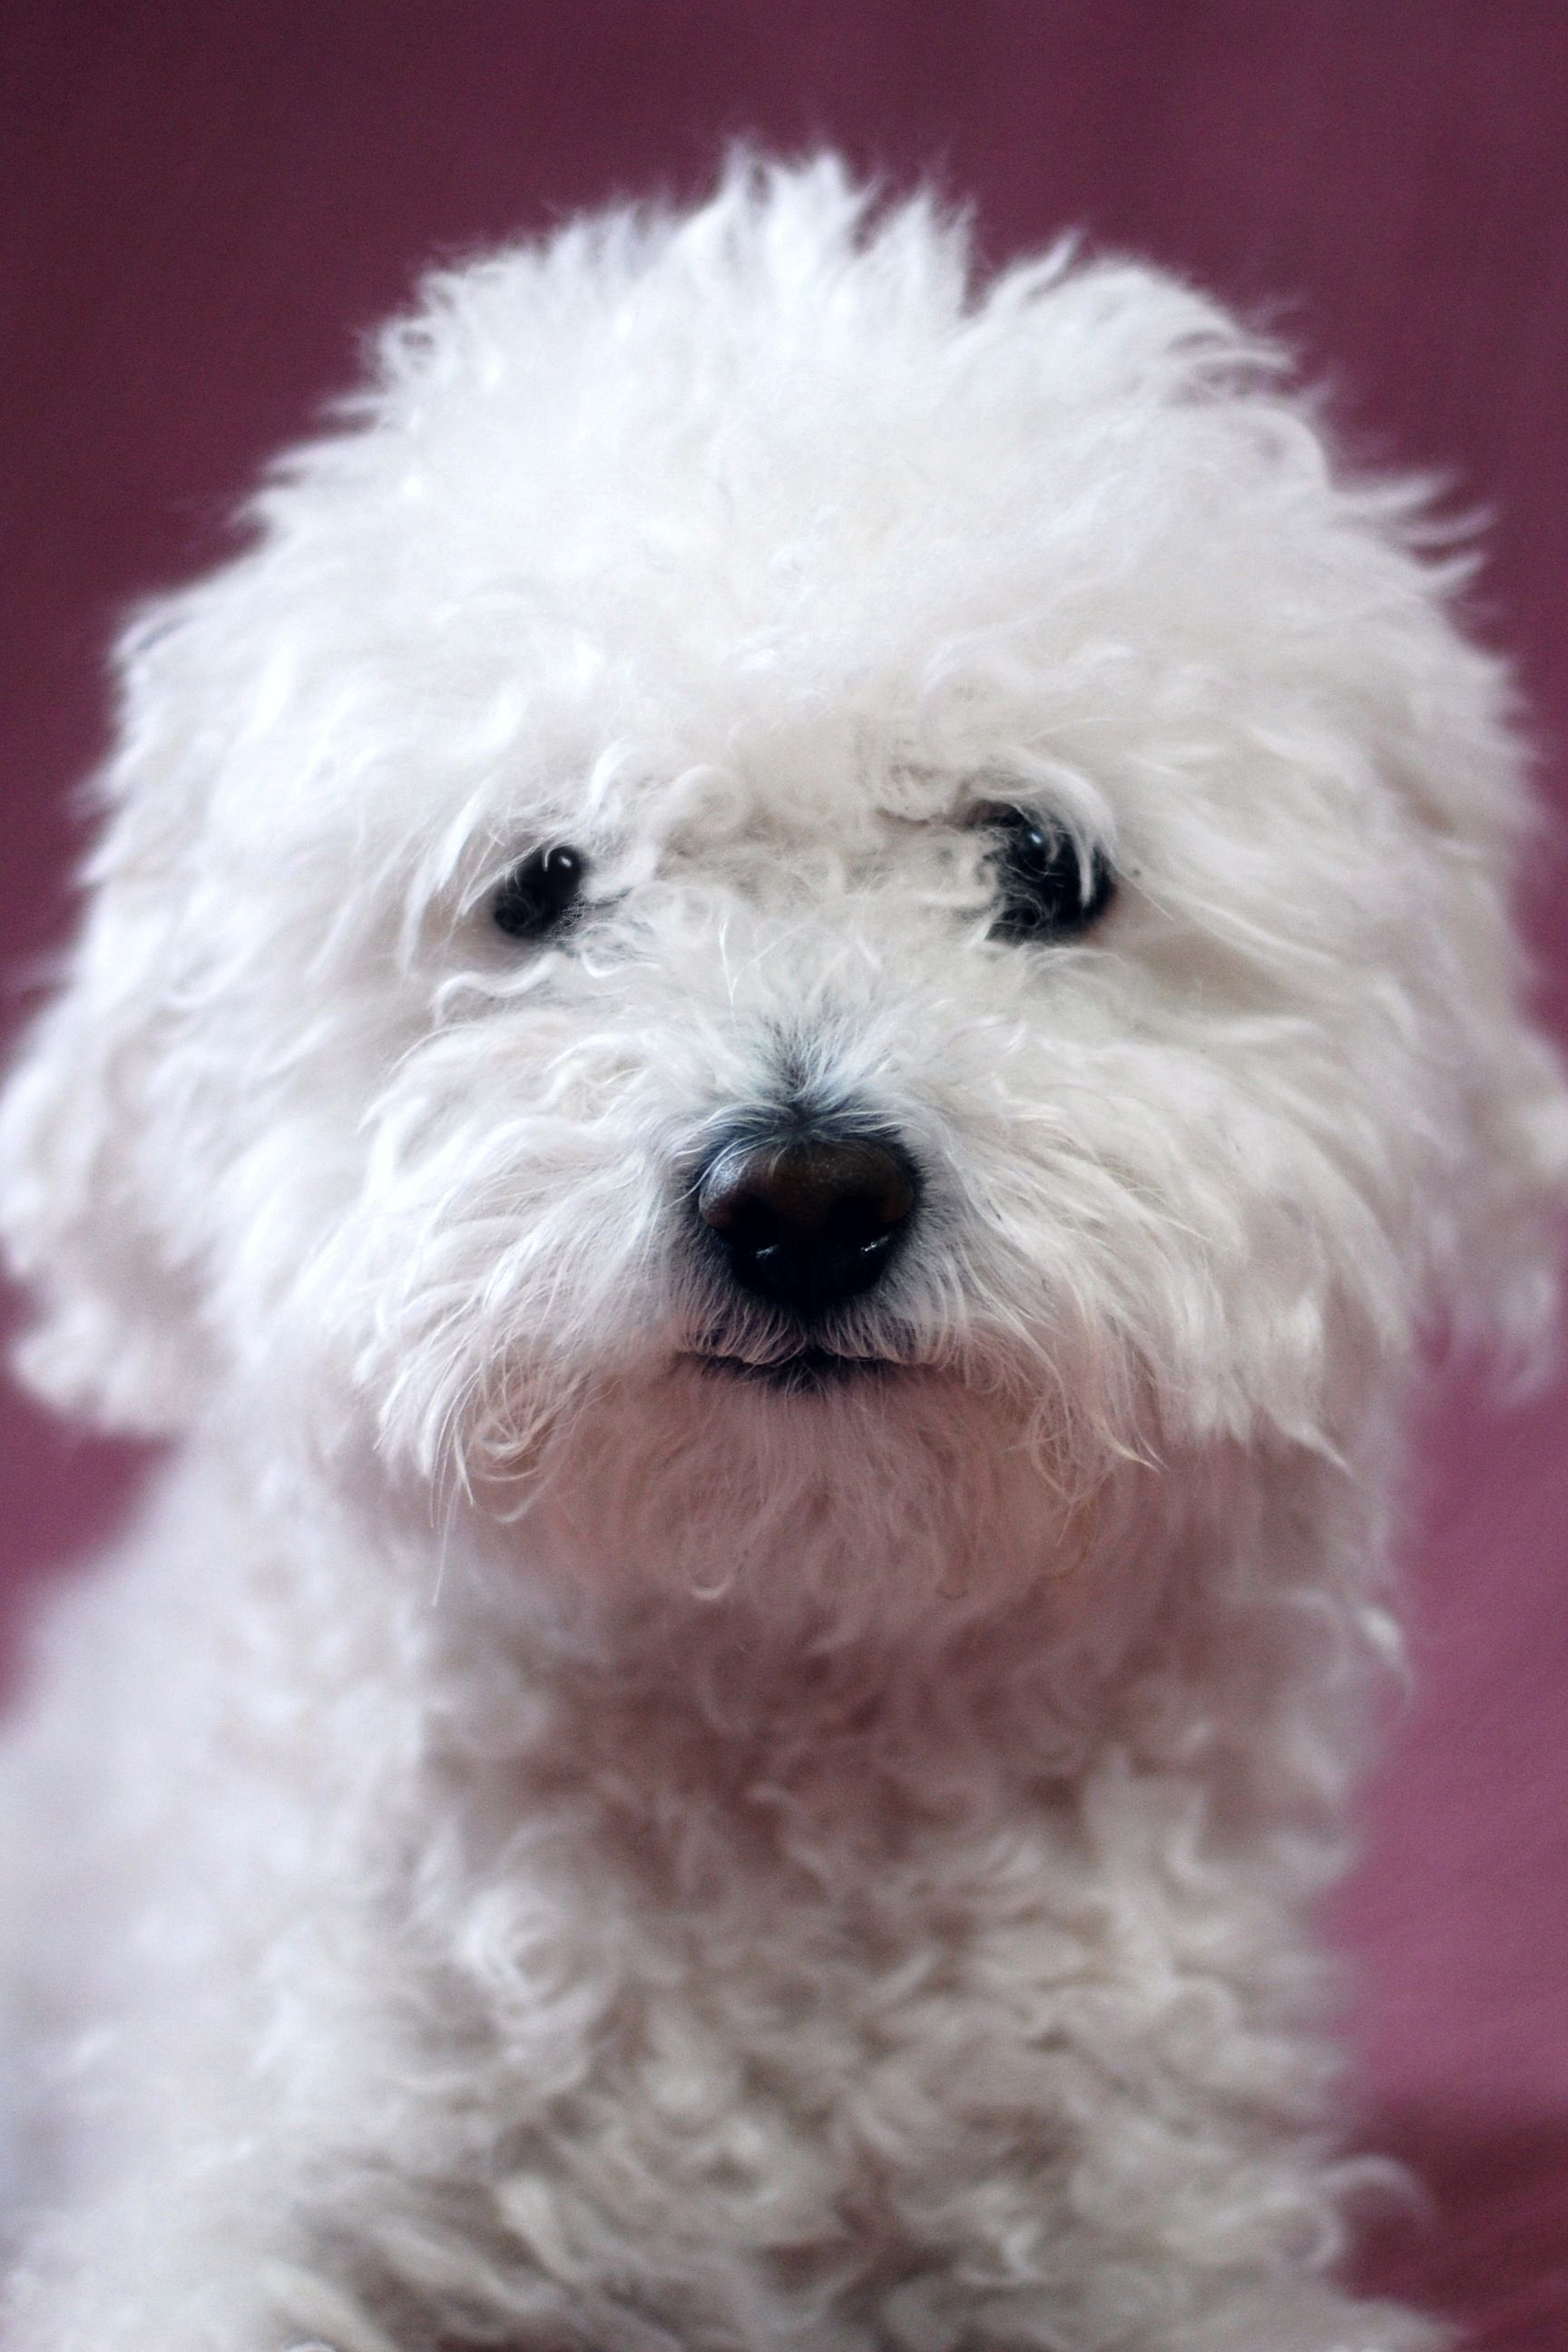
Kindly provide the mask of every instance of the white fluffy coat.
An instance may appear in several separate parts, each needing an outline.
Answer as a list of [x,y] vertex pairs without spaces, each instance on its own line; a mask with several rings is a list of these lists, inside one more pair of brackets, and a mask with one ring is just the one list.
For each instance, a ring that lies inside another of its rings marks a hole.
[[[175,1441],[128,1541],[52,1612],[34,1693],[0,1763],[0,2023],[12,2084],[13,2352],[1405,2352],[1426,2329],[1333,2287],[1358,2171],[1337,2157],[1323,1977],[1303,1915],[1337,1868],[1378,1664],[1394,1652],[1384,1561],[1420,1338],[1445,1329],[1527,1350],[1546,1328],[1568,1130],[1558,1065],[1527,1018],[1507,901],[1528,814],[1505,677],[1454,625],[1458,565],[1431,551],[1411,492],[1345,478],[1273,350],[1167,276],[1060,252],[977,284],[961,232],[923,201],[880,212],[829,163],[735,171],[700,211],[600,218],[432,278],[334,430],[274,470],[235,560],[133,625],[81,940],[23,1051],[0,1121],[0,1217],[39,1304],[25,1369],[67,1404]],[[763,1368],[784,1343],[690,1251],[689,1172],[731,1122],[789,1097],[897,1129],[925,1177],[919,1224],[889,1280],[839,1319],[838,1346],[887,1369],[803,1393],[694,1362],[710,1338]],[[1121,877],[1105,922],[1076,943],[998,941],[980,808],[1034,808]],[[488,906],[520,856],[563,840],[590,859],[587,918],[554,946],[500,937]]]

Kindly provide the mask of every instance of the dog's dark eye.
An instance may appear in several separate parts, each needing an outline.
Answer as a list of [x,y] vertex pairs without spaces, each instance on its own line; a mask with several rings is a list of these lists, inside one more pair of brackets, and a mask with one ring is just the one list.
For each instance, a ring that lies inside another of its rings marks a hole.
[[538,849],[519,863],[500,885],[491,902],[491,916],[497,927],[510,938],[538,941],[562,928],[577,908],[588,866],[582,853],[568,845],[559,845]]
[[1095,848],[1086,864],[1074,839],[1032,811],[1016,807],[994,807],[980,812],[977,821],[995,838],[988,860],[996,877],[1000,907],[992,929],[992,937],[1016,942],[1067,938],[1086,930],[1102,916],[1114,895],[1115,877],[1104,853]]

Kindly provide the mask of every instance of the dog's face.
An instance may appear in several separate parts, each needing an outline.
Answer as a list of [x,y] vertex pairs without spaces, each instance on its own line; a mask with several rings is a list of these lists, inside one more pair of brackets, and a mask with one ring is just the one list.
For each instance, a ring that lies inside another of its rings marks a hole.
[[58,1386],[174,1418],[237,1386],[252,1411],[374,1429],[387,1457],[470,1486],[496,1512],[553,1483],[573,1517],[815,1521],[842,1507],[942,1538],[1057,1496],[1054,1540],[1119,1463],[1231,1445],[1338,1444],[1424,1314],[1462,1303],[1526,1327],[1547,1288],[1542,1219],[1564,1159],[1556,1068],[1521,1018],[1504,908],[1517,792],[1494,670],[1458,638],[1378,497],[1332,486],[1317,440],[1238,331],[1168,281],[1134,268],[1020,273],[966,308],[952,242],[917,209],[861,243],[856,201],[825,169],[731,190],[687,225],[558,243],[451,278],[386,345],[384,382],[358,428],[303,457],[264,497],[258,546],[133,635],[115,814],[79,968],[14,1087],[7,1134],[9,1223],[55,1306],[34,1361]]

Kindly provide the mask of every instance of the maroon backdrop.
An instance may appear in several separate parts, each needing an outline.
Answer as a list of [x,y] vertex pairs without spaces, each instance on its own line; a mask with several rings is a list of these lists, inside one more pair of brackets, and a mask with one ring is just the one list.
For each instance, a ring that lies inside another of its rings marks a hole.
[[[6,555],[0,705],[0,914],[6,971],[21,973],[62,932],[72,789],[103,740],[102,641],[127,598],[196,566],[224,544],[224,514],[263,456],[351,376],[357,334],[405,295],[414,268],[619,193],[700,188],[730,136],[791,149],[826,141],[900,179],[929,171],[976,205],[985,248],[1006,256],[1070,224],[1156,256],[1272,319],[1335,383],[1343,423],[1362,450],[1446,471],[1496,518],[1481,624],[1517,649],[1540,721],[1547,789],[1567,805],[1568,668],[1563,640],[1568,524],[1568,8],[1543,0],[796,0],[776,12],[745,0],[276,0],[247,11],[195,0],[10,0],[0,22],[0,282],[5,288],[0,541]],[[1470,1396],[1446,1406],[1429,1445],[1409,1552],[1420,1674],[1369,1813],[1369,1856],[1340,1918],[1357,1962],[1354,2008],[1370,2133],[1416,2161],[1433,2189],[1436,2223],[1396,2231],[1368,2258],[1378,2277],[1469,2318],[1485,2345],[1542,2351],[1568,2341],[1568,1603],[1562,1571],[1568,1545],[1567,1385],[1508,1418]],[[127,1460],[7,1400],[0,1407],[0,1577],[12,1590],[102,1528],[126,1484]],[[1568,944],[1553,917],[1560,857],[1531,907],[1548,1003],[1568,1017]]]

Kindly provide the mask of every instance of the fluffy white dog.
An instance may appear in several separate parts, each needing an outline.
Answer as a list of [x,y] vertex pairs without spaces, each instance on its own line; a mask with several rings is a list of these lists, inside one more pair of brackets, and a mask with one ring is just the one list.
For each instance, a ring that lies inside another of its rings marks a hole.
[[735,172],[689,217],[619,215],[433,278],[340,427],[274,472],[245,552],[133,626],[84,935],[15,1076],[3,1120],[3,1221],[40,1306],[25,1367],[51,1396],[179,1441],[129,1543],[53,1613],[44,1671],[4,1763],[16,2352],[269,2352],[306,2336],[353,2352],[1391,2352],[1426,2329],[1333,2287],[1354,2168],[1338,2157],[1308,1905],[1342,1862],[1345,1802],[1388,1630],[1384,1538],[1422,1330],[1540,1334],[1568,1137],[1558,1066],[1526,1018],[1506,902],[1526,810],[1504,677],[1457,632],[1410,494],[1342,479],[1271,349],[1157,271],[1055,254],[976,286],[962,236],[922,201],[879,214],[832,163]]

